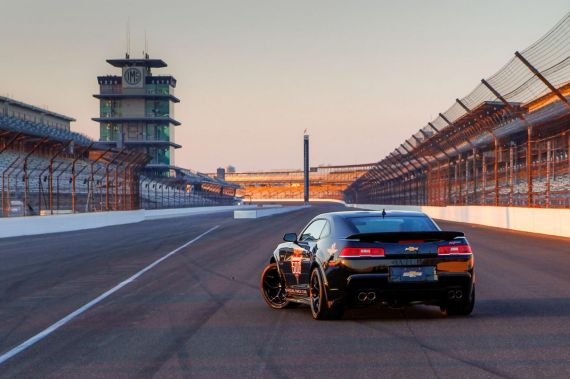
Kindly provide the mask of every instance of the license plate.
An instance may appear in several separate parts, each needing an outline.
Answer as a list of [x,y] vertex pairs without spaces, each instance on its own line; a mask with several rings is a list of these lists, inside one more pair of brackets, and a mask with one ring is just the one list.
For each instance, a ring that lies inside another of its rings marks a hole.
[[431,266],[424,266],[420,267],[390,267],[390,281],[395,282],[416,282],[437,281],[437,276],[436,272],[435,267]]

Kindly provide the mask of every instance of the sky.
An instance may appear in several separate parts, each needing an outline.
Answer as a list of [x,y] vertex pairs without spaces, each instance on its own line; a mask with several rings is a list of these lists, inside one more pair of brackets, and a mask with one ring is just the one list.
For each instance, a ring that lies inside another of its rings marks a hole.
[[71,128],[98,139],[99,125],[90,119],[99,113],[98,101],[91,95],[98,92],[97,75],[121,74],[106,63],[106,59],[123,57],[126,50],[126,24],[131,28],[131,58],[143,55],[145,29],[151,57],[164,59],[169,66],[153,73],[173,75],[177,80],[176,96],[182,100],[176,107],[175,118],[183,123],[176,130],[176,142],[184,146],[176,152],[176,165],[206,172],[232,164],[240,171],[302,168],[302,132],[307,129],[311,139],[311,165],[368,163],[378,161],[420,128],[450,107],[455,98],[465,96],[484,78],[493,74],[510,59],[515,51],[524,49],[543,35],[570,10],[570,0],[529,1],[521,0],[438,1],[306,0],[173,0],[163,1],[97,0],[0,0],[0,94],[76,118]]

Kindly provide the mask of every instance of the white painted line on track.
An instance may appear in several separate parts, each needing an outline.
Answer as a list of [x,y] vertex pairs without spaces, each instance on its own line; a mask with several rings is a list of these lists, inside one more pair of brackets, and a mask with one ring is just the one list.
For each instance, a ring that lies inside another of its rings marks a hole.
[[217,229],[221,225],[216,225],[193,239],[173,250],[136,273],[132,276],[117,285],[81,307],[66,316],[39,333],[35,335],[19,345],[8,351],[0,356],[0,365],[21,352],[27,349],[52,333],[61,327],[99,303],[111,295],[138,278],[142,275],[173,255],[200,239],[211,232]]

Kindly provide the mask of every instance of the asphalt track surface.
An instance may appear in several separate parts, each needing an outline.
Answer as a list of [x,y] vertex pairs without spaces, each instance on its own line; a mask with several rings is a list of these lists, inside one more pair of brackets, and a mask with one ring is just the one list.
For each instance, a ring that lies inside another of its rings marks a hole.
[[314,214],[341,208],[335,205],[318,205],[306,210],[255,220],[233,220],[230,213],[155,221],[86,231],[0,240],[0,356],[169,253],[213,227],[218,228],[164,260],[33,345],[0,364],[1,378],[176,378],[199,377],[283,378],[288,377],[512,377],[570,377],[570,241],[467,225],[439,222],[443,228],[465,231],[476,253],[477,301],[473,315],[465,318],[446,318],[434,307],[416,306],[399,310],[384,308],[349,311],[341,321],[313,321],[307,307],[278,311],[267,308],[258,291],[259,275],[283,232],[298,231]]

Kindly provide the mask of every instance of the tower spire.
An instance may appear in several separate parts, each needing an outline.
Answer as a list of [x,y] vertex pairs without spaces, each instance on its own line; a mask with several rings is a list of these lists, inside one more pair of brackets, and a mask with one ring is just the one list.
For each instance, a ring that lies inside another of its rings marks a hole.
[[144,58],[148,59],[149,57],[148,43],[147,32],[145,28],[144,33],[144,40],[145,46],[143,54]]
[[130,19],[127,20],[126,33],[126,52],[125,56],[127,60],[128,59],[130,58]]

